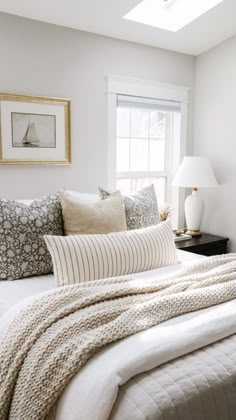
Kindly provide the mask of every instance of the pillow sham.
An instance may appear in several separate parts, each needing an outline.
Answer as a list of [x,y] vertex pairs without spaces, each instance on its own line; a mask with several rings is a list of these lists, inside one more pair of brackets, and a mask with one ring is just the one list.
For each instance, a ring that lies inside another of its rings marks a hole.
[[13,280],[36,275],[46,274],[52,272],[52,262],[50,254],[47,249],[43,236],[46,234],[53,235],[63,235],[61,206],[58,195],[50,195],[33,201],[29,204],[26,204],[11,200],[4,199],[0,199],[0,280]]
[[45,236],[45,240],[53,261],[54,273],[57,280],[58,286],[61,286],[89,281],[151,270],[160,267],[177,264],[177,255],[170,220],[160,224],[150,227],[142,229],[123,232],[113,233],[106,235],[80,235],[63,237],[57,236]]
[[75,196],[72,196],[66,192],[61,192],[60,197],[62,208],[64,227],[64,231],[65,235],[88,234],[102,234],[119,231],[127,230],[123,198],[119,195],[113,196],[108,199],[103,201],[99,200],[94,203],[87,203],[81,202],[79,198]]
[[[160,222],[157,202],[155,190],[153,185],[144,188],[136,193],[129,196],[123,196],[124,200],[127,226],[127,230],[130,230],[142,228],[157,224]],[[99,194],[101,199],[103,200],[120,193],[119,190],[111,193],[99,187]]]

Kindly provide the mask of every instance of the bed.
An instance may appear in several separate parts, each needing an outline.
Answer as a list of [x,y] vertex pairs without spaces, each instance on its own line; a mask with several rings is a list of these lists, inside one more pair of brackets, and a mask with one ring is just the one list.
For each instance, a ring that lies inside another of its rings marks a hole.
[[[53,288],[56,287],[56,281],[53,274],[31,277],[15,281],[4,281],[0,282],[0,316],[1,316],[14,306],[18,304],[22,301],[38,293],[44,292]],[[179,270],[188,262],[198,259],[203,257],[196,254],[178,250],[179,260],[180,258],[181,263],[176,266],[166,267],[146,272],[138,273],[128,276],[126,276],[130,278],[155,276],[157,274],[168,273],[174,271]]]
[[[236,419],[236,299],[225,303],[180,316],[107,346],[92,357],[73,378],[58,401],[54,415],[57,420],[127,420],[131,418],[138,420],[150,419],[211,420]],[[56,286],[53,274],[17,281],[0,283],[0,338],[17,312],[34,298],[35,294],[47,292]],[[178,250],[180,264],[134,275],[128,277],[153,278],[180,271],[183,267],[203,257]]]

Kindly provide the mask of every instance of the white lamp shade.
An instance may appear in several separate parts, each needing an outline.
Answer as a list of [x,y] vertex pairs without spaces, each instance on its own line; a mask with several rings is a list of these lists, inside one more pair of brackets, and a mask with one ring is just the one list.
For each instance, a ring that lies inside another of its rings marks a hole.
[[175,186],[190,188],[200,188],[215,187],[217,186],[217,182],[210,163],[208,159],[204,157],[197,157],[189,156],[184,158],[178,170],[174,179],[173,184]]

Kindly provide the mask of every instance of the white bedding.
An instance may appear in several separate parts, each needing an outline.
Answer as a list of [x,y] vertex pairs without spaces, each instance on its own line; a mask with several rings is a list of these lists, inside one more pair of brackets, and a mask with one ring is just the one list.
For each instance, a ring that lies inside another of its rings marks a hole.
[[[148,330],[135,335],[108,346],[93,357],[80,371],[69,384],[63,393],[57,405],[56,420],[103,420],[108,419],[118,394],[119,387],[135,375],[153,368],[167,361],[216,341],[235,332],[236,326],[234,320],[236,316],[236,300],[222,305],[178,317]],[[4,331],[13,316],[17,313],[20,307],[25,305],[28,299],[31,300],[36,293],[47,291],[57,285],[52,274],[28,279],[0,283],[0,313],[4,314],[0,319],[0,336]],[[188,263],[202,257],[194,254],[178,251],[180,261],[178,265],[159,269],[143,273],[134,274],[128,277],[153,277],[180,270]]]
[[[37,276],[24,279],[20,280],[10,281],[0,281],[0,316],[7,312],[10,308],[28,298],[38,293],[46,291],[56,287],[56,281],[52,273],[48,275]],[[189,253],[184,251],[178,250],[178,255],[180,262],[179,266],[165,267],[154,270],[142,273],[138,273],[130,275],[126,277],[148,277],[170,272],[175,271],[181,269],[186,262],[203,257],[196,254]]]
[[26,278],[26,279],[10,281],[0,281],[0,317],[15,305],[28,298],[34,295],[48,290],[52,288],[56,287],[56,281],[52,273],[48,275],[45,275]]
[[[152,328],[119,341],[108,346],[90,359],[68,385],[57,405],[56,420],[103,420],[112,419],[111,414],[113,406],[117,398],[119,387],[128,382],[130,378],[135,377],[139,374],[150,370],[210,344],[236,333],[236,300],[206,309],[177,317]],[[139,419],[156,418],[147,416],[133,417],[128,404],[127,407],[123,407],[123,414],[122,419],[139,418]],[[222,373],[218,368],[218,374]],[[140,402],[140,409],[143,403]]]
[[[85,420],[130,419],[132,415],[127,399],[122,406],[122,416],[119,418],[119,411],[111,412],[116,401],[120,387],[129,382],[129,380],[139,374],[156,368],[164,364],[215,342],[236,333],[236,299],[232,301],[202,310],[176,317],[159,325],[119,341],[108,346],[91,358],[83,367],[66,388],[58,402],[56,412],[56,420]],[[52,275],[12,282],[4,282],[0,284],[5,295],[1,294],[1,299],[8,298],[8,308],[13,303],[19,303],[0,318],[0,336],[9,322],[20,307],[25,305],[27,301],[21,301],[25,298],[33,299],[34,293],[46,291],[55,285],[55,278]],[[179,271],[188,263],[202,257],[184,252],[178,252],[181,263],[176,266],[168,267],[145,273],[134,274],[130,277],[154,277],[167,273]],[[145,403],[145,392],[141,392],[140,406],[135,407],[137,413]],[[173,383],[168,389],[170,397],[176,396],[171,389],[178,389],[178,383]],[[218,368],[217,375],[221,375],[225,371],[226,356],[222,365]],[[134,419],[158,418],[143,415],[140,411],[140,416],[134,415]],[[137,390],[133,389],[131,395],[133,400],[138,399]],[[146,407],[148,414],[150,406],[147,399]],[[199,367],[199,358],[194,365]],[[188,365],[184,366],[188,371]],[[162,413],[159,418],[163,418]],[[200,389],[199,394],[201,399]]]

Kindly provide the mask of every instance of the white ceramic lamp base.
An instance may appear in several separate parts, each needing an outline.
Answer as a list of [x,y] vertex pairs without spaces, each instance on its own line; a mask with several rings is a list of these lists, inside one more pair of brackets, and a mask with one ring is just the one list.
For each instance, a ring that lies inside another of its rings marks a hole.
[[198,189],[194,188],[191,195],[188,196],[185,201],[185,213],[187,228],[188,229],[187,233],[191,234],[193,236],[201,236],[201,232],[200,229],[204,208],[204,202],[201,196],[197,190]]

